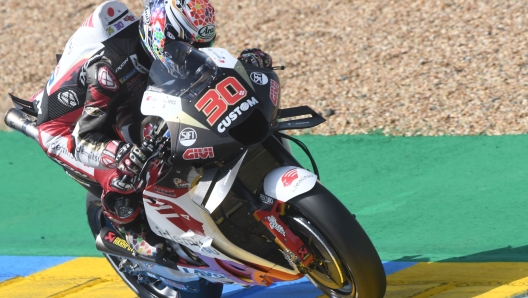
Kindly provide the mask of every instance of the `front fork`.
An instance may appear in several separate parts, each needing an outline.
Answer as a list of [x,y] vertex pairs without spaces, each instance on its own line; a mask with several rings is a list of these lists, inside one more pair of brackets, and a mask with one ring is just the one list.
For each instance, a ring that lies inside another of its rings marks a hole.
[[293,267],[298,268],[300,272],[304,274],[308,272],[310,264],[314,261],[314,256],[309,251],[304,242],[281,220],[281,216],[285,215],[287,204],[278,200],[275,200],[271,208],[258,209],[253,212],[254,217],[268,228],[268,229],[275,237],[274,242],[280,246],[287,260]]

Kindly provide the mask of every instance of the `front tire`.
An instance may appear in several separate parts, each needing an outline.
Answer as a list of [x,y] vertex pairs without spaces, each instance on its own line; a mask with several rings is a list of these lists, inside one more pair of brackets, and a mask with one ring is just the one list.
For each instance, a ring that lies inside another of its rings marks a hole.
[[316,183],[313,189],[299,197],[293,199],[288,202],[290,207],[287,213],[287,221],[290,228],[302,239],[314,256],[316,260],[311,270],[307,276],[315,285],[329,297],[380,298],[385,295],[386,287],[386,278],[384,268],[377,252],[368,236],[355,218],[339,200],[320,184]]

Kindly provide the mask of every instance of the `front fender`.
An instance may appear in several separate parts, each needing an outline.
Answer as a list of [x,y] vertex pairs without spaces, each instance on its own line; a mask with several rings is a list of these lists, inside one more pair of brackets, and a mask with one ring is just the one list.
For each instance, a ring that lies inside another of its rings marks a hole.
[[263,189],[265,195],[276,199],[280,201],[285,202],[295,197],[311,190],[317,182],[317,176],[305,169],[299,167],[289,166],[273,169],[264,179]]

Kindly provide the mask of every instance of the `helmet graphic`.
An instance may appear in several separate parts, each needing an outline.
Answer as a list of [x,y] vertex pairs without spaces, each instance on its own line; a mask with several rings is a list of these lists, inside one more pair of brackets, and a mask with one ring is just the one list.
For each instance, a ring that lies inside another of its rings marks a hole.
[[145,5],[145,9],[140,20],[139,27],[140,36],[146,48],[150,53],[154,59],[158,59],[164,62],[163,50],[166,43],[175,40],[182,40],[187,42],[197,48],[202,47],[211,47],[216,37],[215,15],[214,9],[208,0],[152,0]]

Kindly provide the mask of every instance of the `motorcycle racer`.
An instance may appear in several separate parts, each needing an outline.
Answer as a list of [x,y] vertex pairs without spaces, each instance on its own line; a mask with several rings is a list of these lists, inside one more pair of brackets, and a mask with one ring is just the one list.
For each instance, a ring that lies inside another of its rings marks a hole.
[[[141,121],[140,103],[147,84],[148,72],[153,60],[164,61],[164,46],[173,41],[185,41],[197,48],[212,46],[216,38],[215,11],[209,0],[180,0],[172,1],[152,0],[146,4],[142,16],[138,19],[123,3],[116,1],[106,1],[98,7],[68,40],[63,53],[45,88],[33,96],[34,103],[38,110],[37,121],[39,144],[50,158],[69,169],[72,177],[82,183],[82,178],[99,183],[102,189],[101,198],[105,216],[126,239],[130,246],[139,254],[150,257],[158,257],[164,252],[163,241],[148,229],[148,225],[140,218],[140,197],[135,190],[139,185],[135,180],[150,153],[148,149],[140,148],[139,136],[121,134],[121,131],[138,131],[132,128]],[[243,50],[239,57],[240,61],[262,67],[272,67],[272,58],[258,48]]]

